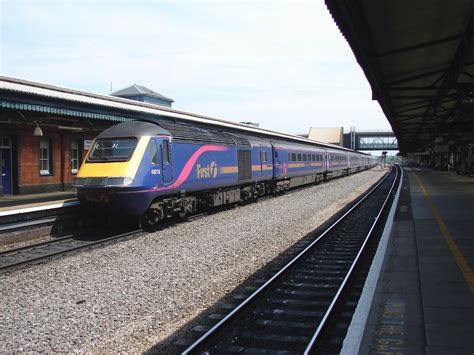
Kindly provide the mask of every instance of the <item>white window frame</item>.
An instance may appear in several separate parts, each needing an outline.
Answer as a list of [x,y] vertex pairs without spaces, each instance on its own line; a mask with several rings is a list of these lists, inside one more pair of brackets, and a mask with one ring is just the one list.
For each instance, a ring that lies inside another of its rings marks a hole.
[[40,141],[39,151],[40,169],[40,175],[50,175],[52,174],[51,163],[51,144],[49,139],[47,138],[41,138]]
[[71,174],[77,174],[78,170],[79,170],[80,158],[80,147],[79,140],[71,140],[70,148],[71,156]]

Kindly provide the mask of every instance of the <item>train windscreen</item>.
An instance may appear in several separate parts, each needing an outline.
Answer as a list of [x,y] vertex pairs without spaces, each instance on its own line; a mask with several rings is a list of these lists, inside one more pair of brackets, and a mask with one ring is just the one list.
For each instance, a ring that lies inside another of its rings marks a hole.
[[88,157],[88,161],[96,162],[113,161],[126,161],[130,159],[134,151],[138,139],[132,138],[119,138],[117,139],[101,139],[97,140],[92,148],[91,152]]

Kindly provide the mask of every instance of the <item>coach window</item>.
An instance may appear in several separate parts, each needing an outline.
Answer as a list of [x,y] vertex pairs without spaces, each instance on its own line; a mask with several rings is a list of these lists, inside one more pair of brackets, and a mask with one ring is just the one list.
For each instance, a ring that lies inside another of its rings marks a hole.
[[77,174],[81,157],[80,156],[79,141],[77,140],[72,140],[71,143],[71,173],[73,174]]
[[292,162],[297,161],[297,157],[296,153],[291,153],[292,157],[292,159],[290,160],[294,161]]
[[40,141],[40,175],[51,175],[52,173],[52,147],[51,140],[46,138],[42,138]]
[[261,163],[266,163],[267,161],[267,152],[263,151],[260,151],[260,155]]
[[297,161],[302,161],[302,154],[301,153],[297,153]]

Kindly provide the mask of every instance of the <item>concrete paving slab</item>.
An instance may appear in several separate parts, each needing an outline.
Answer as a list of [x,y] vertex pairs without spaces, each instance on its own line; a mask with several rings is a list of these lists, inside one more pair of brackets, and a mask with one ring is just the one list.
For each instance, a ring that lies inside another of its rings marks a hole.
[[469,294],[469,289],[464,282],[460,282],[456,283],[445,283],[422,285],[422,302],[424,307],[437,307],[444,308],[453,305],[458,305],[472,310],[472,317],[474,317],[474,304],[472,301],[472,295]]
[[[474,327],[474,324],[469,324],[472,320],[471,309],[466,309],[465,307],[459,308],[454,306],[452,307],[424,307],[424,318],[426,324],[432,324],[436,325],[449,324],[453,326],[468,327]],[[474,332],[471,332],[472,336],[474,339]]]
[[[393,226],[382,274],[370,313],[360,353],[439,354],[474,354],[474,294],[470,279],[474,262],[474,179],[424,169],[416,170],[417,179],[410,171],[403,188]],[[389,309],[394,308],[397,312],[391,317],[388,313],[388,322],[392,321],[396,324],[396,317],[402,319],[401,328],[396,328],[392,342],[383,331],[387,329],[387,301]],[[468,264],[468,269],[461,267],[463,260]],[[457,254],[453,253],[453,246],[458,250]],[[423,184],[423,192],[418,180]],[[400,307],[393,307],[397,302]]]
[[464,348],[449,346],[429,346],[425,348],[425,350],[426,354],[431,355],[472,355],[472,351],[467,350],[469,349]]
[[458,348],[463,348],[467,351],[473,351],[474,347],[474,331],[474,326],[456,326],[445,323],[443,324],[425,324],[427,345],[432,346],[445,346],[449,343]]
[[404,293],[408,293],[412,294],[414,293],[419,294],[419,292],[413,290],[417,290],[419,282],[418,279],[414,278],[406,277],[406,272],[402,271],[390,271],[390,278],[384,279],[385,283],[384,292],[389,293],[398,293],[396,294]]

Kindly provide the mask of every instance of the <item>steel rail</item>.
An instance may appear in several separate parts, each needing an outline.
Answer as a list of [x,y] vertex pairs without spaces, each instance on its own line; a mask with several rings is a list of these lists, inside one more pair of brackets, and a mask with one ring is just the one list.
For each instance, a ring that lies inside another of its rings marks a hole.
[[58,240],[47,241],[30,246],[10,250],[0,253],[0,256],[3,256],[7,254],[13,254],[17,251],[24,251],[29,249],[32,251],[39,246],[54,245],[59,244],[65,241],[65,239],[69,239],[72,241],[77,241],[84,242],[84,244],[70,248],[58,251],[54,251],[40,256],[4,265],[0,265],[0,271],[4,271],[21,265],[25,265],[36,262],[41,261],[64,254],[98,245],[105,244],[112,241],[117,240],[131,236],[139,233],[143,231],[143,229],[135,230],[94,241],[82,241],[69,237],[65,237]]
[[307,347],[304,352],[304,355],[308,355],[312,349],[317,340],[326,324],[336,304],[355,268],[358,263],[362,253],[363,253],[372,233],[382,214],[385,209],[386,204],[387,204],[396,185],[399,173],[400,168],[396,168],[396,175],[393,182],[391,187],[386,197],[384,202],[379,211],[373,222],[371,227],[359,251],[336,294],[318,326]]
[[32,250],[35,248],[47,245],[49,244],[52,245],[55,243],[59,243],[65,240],[74,238],[74,236],[72,235],[67,235],[69,236],[65,236],[37,243],[35,243],[21,247],[9,249],[4,250],[0,252],[0,258],[9,254],[13,254],[26,250]]
[[321,234],[293,259],[275,274],[260,287],[222,319],[198,339],[182,352],[183,355],[187,355],[193,351],[209,338],[217,331],[232,319],[261,294],[277,279],[291,267],[307,254],[309,251],[342,221],[362,204],[388,177],[390,173],[386,173],[382,179],[354,205],[339,218]]
[[[16,248],[8,249],[0,252],[0,272],[23,264],[28,264],[58,255],[67,253],[76,250],[97,244],[103,243],[126,236],[146,230],[142,228],[123,234],[95,241],[84,241],[80,240],[78,235],[74,236],[70,235],[57,238]],[[47,246],[52,246],[63,243],[68,241],[74,241],[87,243],[80,246],[62,251],[48,253],[40,257],[28,259],[15,263],[1,265],[1,259],[11,256],[17,253],[32,251],[39,248]],[[234,208],[234,205],[225,205],[227,206],[213,208],[214,210],[197,213],[186,216],[186,221],[191,221],[214,214],[227,209]],[[160,223],[157,227],[160,229],[168,227],[176,223],[176,220],[171,220]],[[31,220],[32,224],[28,224],[25,226],[32,226],[42,224],[37,220]],[[266,196],[261,199],[274,197],[272,196]],[[16,227],[20,228],[20,226],[21,221]],[[15,227],[11,227],[11,229],[15,229]]]

